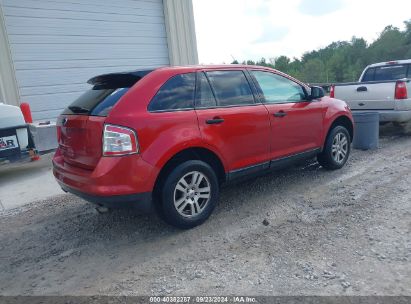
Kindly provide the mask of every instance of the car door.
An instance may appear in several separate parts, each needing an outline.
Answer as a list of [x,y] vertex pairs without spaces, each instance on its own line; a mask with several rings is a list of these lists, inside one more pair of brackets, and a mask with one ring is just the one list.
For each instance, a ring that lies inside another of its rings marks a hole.
[[260,103],[256,103],[255,98],[250,85],[251,79],[247,78],[243,70],[219,70],[201,72],[197,73],[197,86],[196,111],[202,137],[205,142],[219,151],[228,166],[229,171],[239,170],[243,172],[255,171],[261,169],[268,168],[270,156],[270,143],[268,139],[270,135],[270,121],[266,107]]
[[321,137],[323,125],[323,121],[324,107],[320,100],[316,100],[308,101],[306,92],[303,86],[292,80],[281,75],[272,72],[259,70],[251,70],[250,73],[261,93],[263,102],[268,110],[271,123],[271,133],[270,138],[272,159],[276,159],[316,149],[321,146]]

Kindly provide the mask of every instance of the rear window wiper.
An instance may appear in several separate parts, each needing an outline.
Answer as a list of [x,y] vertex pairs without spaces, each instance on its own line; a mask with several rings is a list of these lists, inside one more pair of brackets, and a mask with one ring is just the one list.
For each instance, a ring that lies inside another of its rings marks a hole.
[[68,107],[72,112],[77,113],[89,113],[90,110],[83,107],[77,106],[70,106]]

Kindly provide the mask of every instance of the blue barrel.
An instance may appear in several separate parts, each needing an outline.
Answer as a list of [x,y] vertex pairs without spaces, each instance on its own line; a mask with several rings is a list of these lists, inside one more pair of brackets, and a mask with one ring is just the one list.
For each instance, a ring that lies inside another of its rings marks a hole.
[[379,112],[361,112],[357,113],[353,112],[353,116],[355,125],[354,129],[353,148],[362,150],[377,149],[379,142]]

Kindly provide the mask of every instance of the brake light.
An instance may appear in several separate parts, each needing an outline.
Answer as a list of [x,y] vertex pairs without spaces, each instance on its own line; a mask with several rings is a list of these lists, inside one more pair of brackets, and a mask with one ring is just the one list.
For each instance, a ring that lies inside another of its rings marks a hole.
[[136,134],[134,130],[128,128],[112,125],[105,125],[104,129],[103,138],[103,156],[119,156],[138,153],[139,151],[138,143]]
[[407,89],[406,83],[403,81],[398,81],[396,82],[395,93],[395,99],[406,99],[408,98]]
[[331,98],[335,98],[335,85],[331,85],[330,90],[330,96]]

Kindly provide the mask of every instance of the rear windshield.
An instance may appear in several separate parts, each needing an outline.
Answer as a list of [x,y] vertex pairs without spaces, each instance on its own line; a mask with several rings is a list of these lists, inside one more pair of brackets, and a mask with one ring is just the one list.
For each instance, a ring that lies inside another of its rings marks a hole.
[[405,78],[410,77],[411,70],[410,72],[409,69],[410,71],[409,65],[392,65],[390,66],[384,66],[373,68],[368,69],[364,75],[362,81],[362,82],[371,81],[383,81],[396,80]]
[[97,89],[93,88],[83,94],[64,110],[63,114],[70,115],[76,114],[77,115],[105,116],[107,116],[111,110],[125,93],[129,90],[129,88],[107,89]]
[[65,109],[62,114],[69,115],[107,116],[113,107],[117,104],[121,97],[127,93],[130,88],[144,77],[154,70],[141,70],[139,71],[107,74],[94,77],[89,80],[88,83],[93,85],[93,88],[83,94]]

